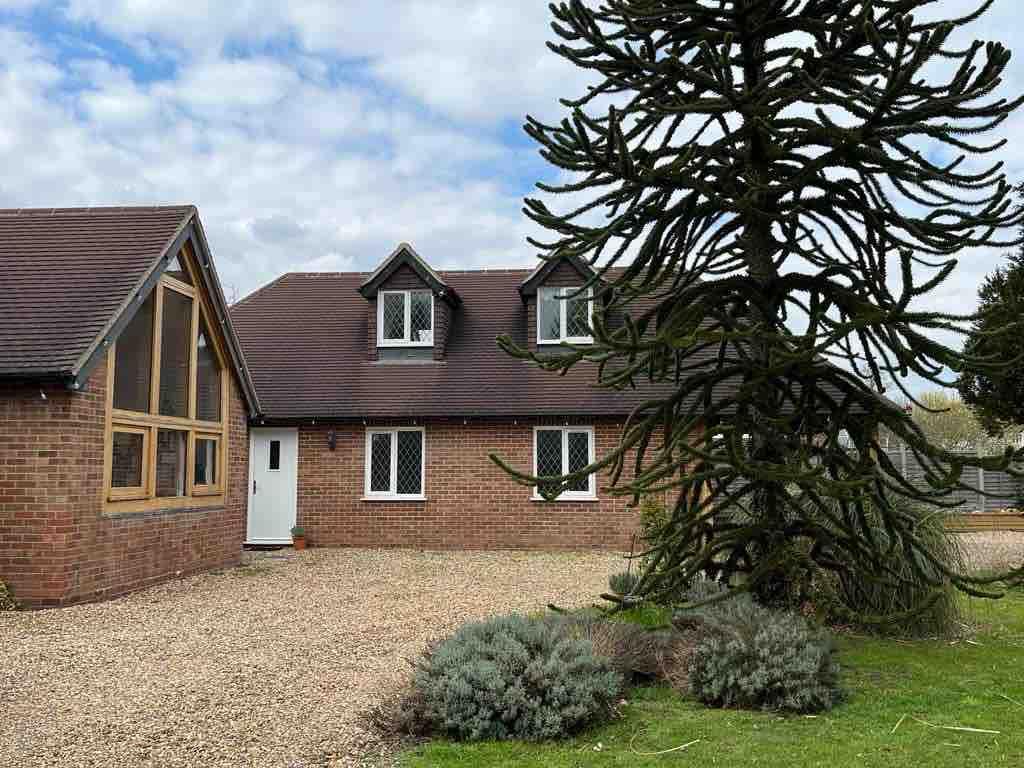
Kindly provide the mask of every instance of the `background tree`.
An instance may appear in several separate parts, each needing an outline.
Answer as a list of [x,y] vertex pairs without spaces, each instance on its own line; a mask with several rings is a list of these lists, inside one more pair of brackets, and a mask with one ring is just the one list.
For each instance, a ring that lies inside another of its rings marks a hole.
[[[550,237],[531,241],[547,260],[570,255],[590,261],[600,273],[591,286],[609,311],[594,316],[593,345],[540,356],[501,338],[504,349],[554,371],[594,360],[600,386],[623,389],[644,378],[665,387],[630,417],[619,448],[586,471],[608,470],[613,491],[638,498],[667,491],[675,495],[671,521],[651,550],[639,591],[652,596],[700,572],[737,579],[768,601],[784,589],[792,542],[806,542],[807,567],[860,570],[897,580],[863,511],[874,505],[891,543],[927,566],[933,584],[946,579],[975,592],[984,581],[952,570],[915,534],[915,520],[893,496],[946,504],[966,465],[1004,468],[1009,456],[980,459],[953,454],[932,443],[900,406],[878,397],[884,377],[914,374],[937,386],[950,385],[943,371],[988,364],[940,343],[945,333],[964,334],[968,318],[919,309],[919,301],[951,275],[959,252],[977,246],[1013,246],[1021,219],[998,163],[977,163],[1005,142],[984,140],[1021,102],[996,96],[1010,54],[1000,43],[953,44],[952,33],[982,15],[990,1],[965,18],[939,22],[914,18],[931,0],[609,0],[595,6],[576,1],[553,5],[554,52],[595,75],[596,83],[578,98],[562,99],[567,115],[558,125],[527,117],[526,131],[540,144],[542,156],[570,177],[565,183],[537,185],[545,192],[569,198],[557,213],[542,199],[526,199],[525,211]],[[878,426],[891,430],[928,467],[933,488],[914,489],[878,448]],[[631,317],[621,328],[604,321],[622,310]],[[543,489],[555,494],[581,472]],[[538,482],[502,464],[524,483]]]
[[[979,291],[978,315],[965,344],[965,352],[972,357],[1004,361],[1004,366],[966,371],[960,375],[957,386],[965,402],[973,406],[983,426],[990,435],[996,436],[1015,426],[1024,425],[1024,246],[1011,255],[1006,265],[997,269],[985,279]],[[1024,196],[1024,185],[1017,190]]]
[[[996,437],[990,435],[982,423],[974,407],[970,406],[952,390],[934,390],[918,394],[916,403],[907,402],[904,407],[910,409],[912,418],[931,443],[951,451],[981,449],[992,451],[998,450],[1005,446],[1019,443],[1023,426],[1010,425]],[[889,448],[893,448],[892,441],[883,440]]]

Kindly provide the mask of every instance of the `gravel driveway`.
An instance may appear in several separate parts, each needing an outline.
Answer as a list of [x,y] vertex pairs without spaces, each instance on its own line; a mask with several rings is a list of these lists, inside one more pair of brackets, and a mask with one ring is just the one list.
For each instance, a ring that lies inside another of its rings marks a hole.
[[408,674],[408,664],[429,638],[450,631],[468,618],[541,608],[549,602],[574,606],[591,602],[623,560],[608,553],[436,553],[335,549],[253,558],[242,568],[178,580],[113,601],[45,611],[0,614],[0,765],[21,768],[64,766],[219,766],[313,766],[358,764],[358,755],[374,755],[376,748],[358,725],[360,711]]

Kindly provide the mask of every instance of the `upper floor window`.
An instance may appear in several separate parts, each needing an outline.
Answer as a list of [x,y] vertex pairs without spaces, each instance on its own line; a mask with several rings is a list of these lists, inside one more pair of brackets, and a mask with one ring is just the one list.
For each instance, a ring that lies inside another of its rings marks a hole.
[[537,294],[537,343],[556,343],[560,342],[591,343],[593,339],[590,331],[593,307],[592,288],[582,292],[579,287],[540,287]]
[[226,441],[225,404],[227,393],[224,361],[209,330],[206,313],[184,253],[173,262],[119,336],[109,355],[110,409],[108,414],[106,499],[115,511],[131,506],[131,511],[194,503],[189,497],[208,497],[211,504],[224,493],[223,474]]
[[380,291],[377,298],[378,310],[378,346],[433,346],[433,293],[428,290],[404,290],[402,291]]

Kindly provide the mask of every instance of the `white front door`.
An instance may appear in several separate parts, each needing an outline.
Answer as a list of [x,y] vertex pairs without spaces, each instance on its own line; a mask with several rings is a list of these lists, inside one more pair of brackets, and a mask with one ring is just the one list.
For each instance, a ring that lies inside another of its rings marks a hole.
[[250,475],[247,534],[246,541],[251,544],[288,544],[292,542],[291,529],[296,524],[297,484],[297,428],[253,428],[250,432]]

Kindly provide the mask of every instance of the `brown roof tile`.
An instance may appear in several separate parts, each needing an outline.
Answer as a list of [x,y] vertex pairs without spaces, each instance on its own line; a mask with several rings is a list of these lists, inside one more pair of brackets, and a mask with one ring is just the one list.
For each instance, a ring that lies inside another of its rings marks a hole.
[[21,209],[0,209],[0,376],[9,378],[70,375],[102,331],[196,210],[191,206],[152,207]]
[[563,377],[508,356],[496,346],[495,337],[508,332],[520,345],[527,342],[527,309],[519,295],[520,284],[532,273],[528,270],[488,270],[480,271],[442,271],[438,275],[462,297],[462,304],[456,309],[444,360],[395,363],[370,360],[367,351],[370,304],[357,293],[368,273],[289,273],[231,307],[232,319],[253,375],[264,417],[273,420],[557,415],[574,416],[623,415],[652,394],[650,385],[635,391],[613,392],[594,387],[596,373],[594,365],[581,362]]

